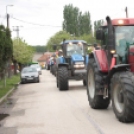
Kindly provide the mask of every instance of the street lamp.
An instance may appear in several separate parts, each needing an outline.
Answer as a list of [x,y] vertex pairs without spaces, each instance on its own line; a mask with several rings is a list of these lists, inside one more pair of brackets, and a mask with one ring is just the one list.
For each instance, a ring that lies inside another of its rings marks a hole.
[[12,7],[10,6],[14,6],[12,5],[6,5],[6,12],[7,24],[8,29],[9,27],[9,15],[7,11],[8,7],[8,6]]

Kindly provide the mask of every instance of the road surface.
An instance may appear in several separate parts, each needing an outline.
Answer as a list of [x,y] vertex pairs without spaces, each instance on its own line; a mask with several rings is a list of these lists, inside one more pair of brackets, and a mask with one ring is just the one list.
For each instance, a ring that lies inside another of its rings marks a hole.
[[8,98],[7,101],[0,106],[0,114],[6,115],[4,119],[0,121],[0,134],[127,134],[134,134],[134,123],[127,124],[119,122],[116,118],[114,114],[112,109],[111,104],[107,110],[95,110],[90,108],[87,97],[86,91],[86,87],[83,86],[82,81],[69,81],[70,87],[68,91],[59,91],[56,85],[56,80],[54,76],[47,70],[43,70],[43,72],[40,78],[40,83],[35,83],[21,84],[18,88],[13,94],[13,95]]

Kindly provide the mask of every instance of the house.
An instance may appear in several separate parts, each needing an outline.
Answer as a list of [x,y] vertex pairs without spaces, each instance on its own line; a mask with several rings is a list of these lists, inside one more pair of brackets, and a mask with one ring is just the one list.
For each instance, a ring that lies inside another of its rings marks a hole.
[[46,61],[49,59],[54,52],[45,52],[44,54],[37,59],[38,63],[42,66],[44,66]]

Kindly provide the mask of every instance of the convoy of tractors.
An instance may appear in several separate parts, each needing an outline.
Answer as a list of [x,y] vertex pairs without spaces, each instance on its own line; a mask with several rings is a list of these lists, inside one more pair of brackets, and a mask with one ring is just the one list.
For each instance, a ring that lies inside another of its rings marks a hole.
[[107,109],[110,103],[110,99],[112,102],[113,110],[118,120],[122,122],[134,122],[134,63],[134,19],[127,18],[121,19],[115,19],[111,20],[107,15],[106,20],[106,24],[102,26],[97,30],[95,35],[97,40],[100,40],[101,44],[101,48],[96,50],[96,49],[89,53],[86,52],[88,44],[83,40],[64,40],[58,45],[53,47],[55,48],[60,46],[59,55],[52,58],[50,62],[51,62],[50,69],[52,73],[56,76],[57,86],[61,91],[70,89],[68,83],[69,79],[83,80],[83,85],[87,87],[87,93],[89,104],[93,109]]

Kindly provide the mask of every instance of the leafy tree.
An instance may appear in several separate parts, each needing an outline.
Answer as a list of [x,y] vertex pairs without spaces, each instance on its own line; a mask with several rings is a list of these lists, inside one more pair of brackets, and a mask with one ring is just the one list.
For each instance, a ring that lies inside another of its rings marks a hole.
[[85,12],[83,15],[82,12],[78,9],[80,8],[75,7],[74,8],[72,4],[68,4],[70,5],[65,5],[63,13],[63,19],[64,17],[63,26],[63,30],[64,30],[70,33],[70,34],[74,34],[76,36],[80,36],[84,34],[88,34],[92,32],[91,27],[90,13],[89,12]]
[[81,36],[80,39],[84,40],[89,44],[93,44],[95,41],[95,39],[92,34],[85,34]]
[[0,25],[0,73],[4,71],[5,69],[5,73],[7,69],[7,65],[9,61],[12,57],[12,42],[11,37],[10,30],[6,28],[2,25]]
[[70,34],[74,34],[77,35],[78,34],[76,30],[77,30],[77,18],[79,11],[80,10],[76,7],[72,7],[74,6],[71,4],[67,5],[65,5],[63,13],[64,20],[63,23],[63,30],[64,30],[70,33]]
[[97,20],[99,21],[94,21],[94,31],[95,31],[101,26],[104,24],[104,20]]
[[[60,31],[58,32],[50,38],[48,42],[47,43],[46,49],[51,52],[54,51],[53,46],[56,45],[60,44],[60,42],[64,39],[73,39],[73,36],[72,36],[68,33],[65,31]],[[59,48],[59,47],[58,46],[58,48]]]
[[20,68],[22,64],[27,64],[27,63],[32,61],[33,53],[34,55],[34,50],[32,46],[30,46],[21,39],[16,38],[16,39],[13,40],[13,60],[15,64],[17,62],[18,64],[19,62]]
[[43,53],[46,52],[46,46],[42,46],[39,45],[35,46],[31,46],[34,48],[35,52]]
[[90,13],[88,12],[86,12],[78,18],[80,19],[79,22],[80,20],[79,24],[80,30],[79,28],[80,35],[86,34],[90,34],[92,31],[92,29],[90,17]]

